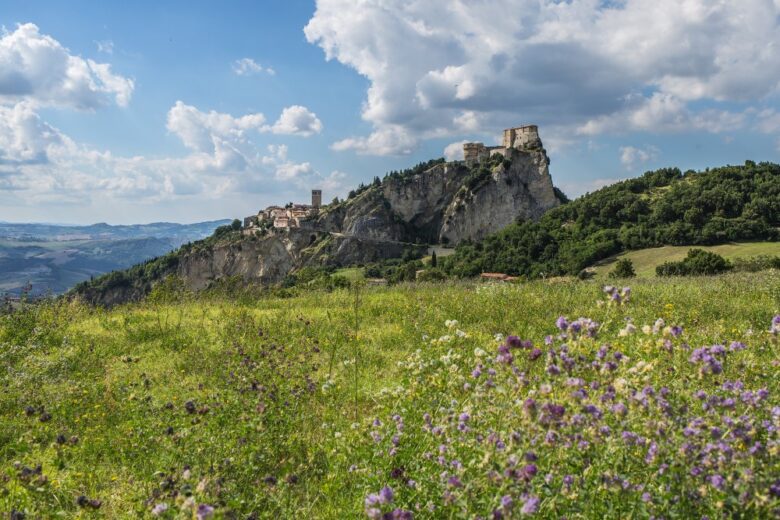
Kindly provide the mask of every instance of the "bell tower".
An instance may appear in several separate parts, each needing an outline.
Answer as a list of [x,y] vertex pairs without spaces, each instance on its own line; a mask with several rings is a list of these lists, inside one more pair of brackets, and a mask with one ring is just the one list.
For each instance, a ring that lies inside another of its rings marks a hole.
[[318,208],[321,206],[322,202],[322,190],[317,189],[313,189],[312,192],[312,200],[311,204],[313,208]]

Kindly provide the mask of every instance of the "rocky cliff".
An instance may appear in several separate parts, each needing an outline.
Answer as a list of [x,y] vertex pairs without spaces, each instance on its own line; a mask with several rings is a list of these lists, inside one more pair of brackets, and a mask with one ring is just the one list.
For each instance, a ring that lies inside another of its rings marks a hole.
[[479,160],[449,162],[435,161],[401,172],[396,172],[354,193],[347,200],[324,207],[317,216],[304,227],[273,231],[240,236],[235,232],[223,239],[213,238],[195,247],[187,247],[166,258],[162,265],[128,270],[128,274],[114,273],[110,283],[100,279],[76,290],[89,301],[109,305],[137,297],[149,291],[158,280],[170,274],[178,275],[190,289],[199,290],[225,278],[239,277],[246,282],[268,285],[278,283],[291,273],[306,266],[341,266],[363,264],[399,257],[408,250],[421,255],[427,244],[444,244],[455,245],[464,240],[478,240],[519,219],[536,219],[549,209],[558,205],[548,167],[550,162],[539,139],[519,147],[490,149],[495,155],[486,155]]
[[540,142],[526,148],[508,148],[495,155],[480,162],[467,163],[462,161],[438,164],[428,169],[411,174],[390,176],[379,185],[371,186],[352,199],[326,211],[320,218],[320,227],[350,235],[398,241],[436,243],[455,245],[463,240],[477,240],[506,226],[519,218],[536,219],[549,209],[558,205],[549,170],[549,159]]

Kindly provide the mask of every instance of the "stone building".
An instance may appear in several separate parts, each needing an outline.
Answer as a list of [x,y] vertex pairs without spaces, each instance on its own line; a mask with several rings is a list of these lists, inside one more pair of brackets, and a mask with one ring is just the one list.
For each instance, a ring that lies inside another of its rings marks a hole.
[[313,189],[311,195],[312,199],[311,206],[316,209],[322,206],[322,190],[317,189]]
[[464,154],[464,160],[469,163],[479,162],[490,157],[492,154],[499,154],[505,156],[508,149],[522,149],[541,148],[541,141],[538,134],[538,127],[535,125],[528,125],[504,130],[503,135],[502,145],[489,147],[479,142],[472,142],[463,144]]

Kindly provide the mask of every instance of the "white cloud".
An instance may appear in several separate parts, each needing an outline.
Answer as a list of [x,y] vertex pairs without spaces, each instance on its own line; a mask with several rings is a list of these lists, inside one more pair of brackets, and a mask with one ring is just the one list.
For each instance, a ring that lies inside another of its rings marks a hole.
[[401,155],[410,154],[416,147],[417,143],[415,139],[403,126],[397,125],[383,126],[376,131],[371,133],[368,137],[352,137],[335,142],[331,147],[335,151],[353,150],[357,153],[363,155]]
[[630,171],[634,170],[637,166],[656,159],[660,153],[659,149],[653,146],[647,146],[643,148],[637,148],[632,146],[620,147],[621,156],[620,158],[621,162],[626,169]]
[[297,135],[307,137],[321,132],[323,127],[322,122],[317,118],[316,114],[312,112],[306,107],[297,105],[293,105],[284,109],[281,115],[272,128],[273,133],[285,135]]
[[463,145],[469,141],[460,141],[454,142],[446,146],[443,152],[444,156],[447,161],[463,160],[464,156]]
[[42,120],[29,103],[21,102],[11,107],[0,106],[0,164],[20,164],[47,163],[51,152],[57,147],[73,147],[72,142],[59,131]]
[[3,32],[0,41],[0,104],[12,104],[25,101],[38,105],[84,109],[93,109],[110,103],[112,99],[121,107],[128,104],[134,88],[134,80],[112,73],[110,65],[84,59],[73,54],[50,36],[40,34],[36,24],[20,24],[13,32]]
[[[304,31],[308,41],[320,46],[328,59],[336,59],[370,80],[361,116],[374,126],[369,137],[351,137],[335,144],[333,149],[382,154],[412,151],[420,139],[467,133],[490,133],[507,126],[532,122],[554,130],[561,140],[580,132],[592,134],[623,131],[622,123],[628,123],[634,132],[720,131],[743,122],[739,115],[719,107],[719,103],[761,99],[777,92],[780,81],[779,3],[766,0],[719,1],[705,0],[622,0],[614,3],[595,0],[385,0],[318,0],[316,11]],[[403,146],[387,146],[379,142],[390,133],[404,136]]]
[[173,107],[169,110],[167,118],[167,129],[179,136],[186,147],[199,152],[212,153],[218,148],[220,142],[229,141],[244,142],[247,131],[265,131],[267,127],[265,123],[265,116],[260,113],[249,114],[239,117],[234,117],[228,114],[211,111],[207,113],[202,112],[193,106],[185,104],[181,101],[177,101]]
[[275,75],[275,69],[264,67],[251,58],[242,58],[234,61],[232,64],[232,69],[235,74],[241,76],[247,76],[259,74],[264,72],[271,76]]

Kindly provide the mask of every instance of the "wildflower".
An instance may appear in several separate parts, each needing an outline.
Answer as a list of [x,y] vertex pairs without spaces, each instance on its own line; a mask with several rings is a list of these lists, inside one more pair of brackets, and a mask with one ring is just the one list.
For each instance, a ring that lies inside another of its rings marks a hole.
[[563,332],[564,332],[568,329],[569,325],[568,321],[564,316],[560,316],[556,321],[556,326]]
[[540,499],[534,496],[529,496],[525,501],[521,509],[521,514],[526,515],[530,515],[534,514],[538,511],[540,503]]
[[519,348],[522,346],[522,342],[518,336],[511,335],[507,337],[506,341],[506,345],[510,348]]
[[200,504],[197,509],[196,516],[197,520],[205,520],[211,518],[214,514],[214,509],[212,506],[205,504]]
[[386,486],[381,489],[379,493],[379,497],[380,503],[387,504],[393,503],[394,495],[393,489],[388,486]]
[[725,480],[721,475],[717,474],[713,475],[709,478],[709,480],[711,485],[717,489],[722,490],[725,485]]
[[453,476],[449,478],[447,482],[449,487],[458,488],[463,487],[463,485],[460,479],[456,476]]
[[778,314],[772,319],[771,326],[769,332],[772,334],[776,335],[780,335],[780,314]]
[[509,510],[513,507],[514,501],[510,495],[506,495],[501,498],[501,507],[505,510]]

